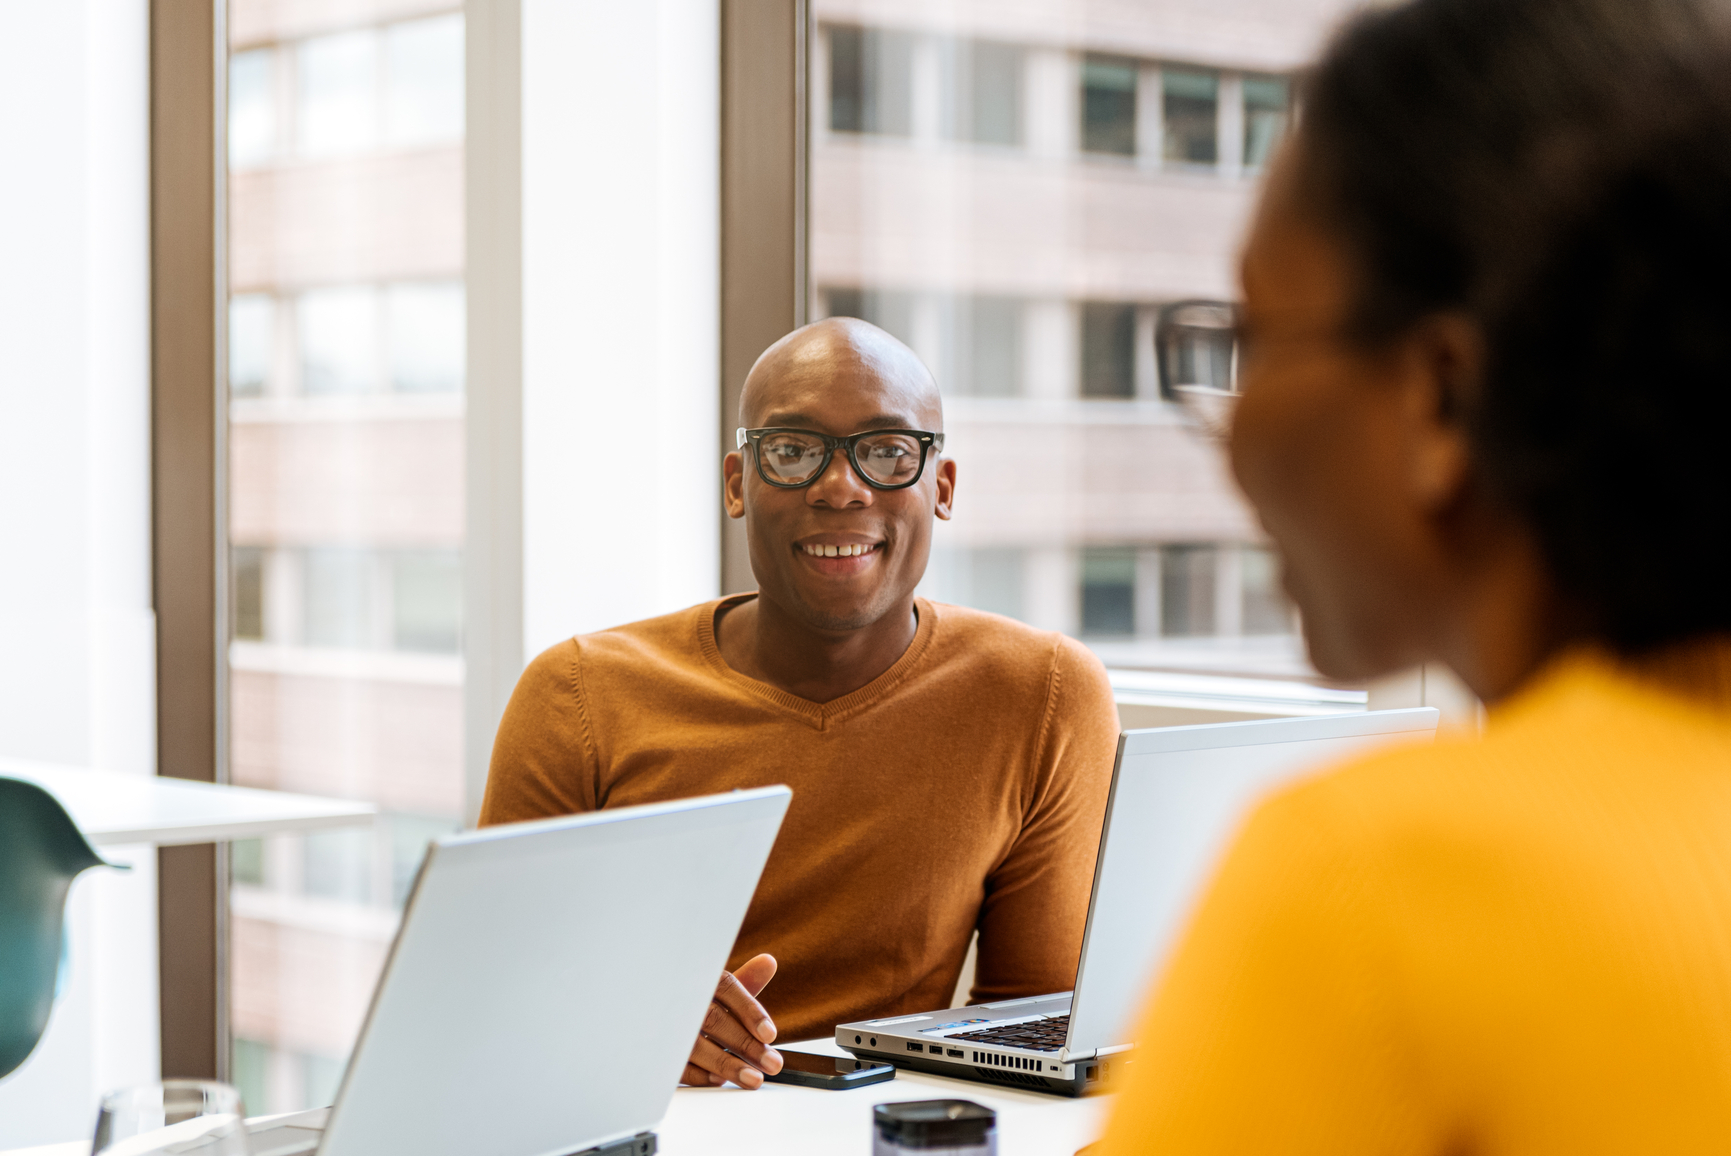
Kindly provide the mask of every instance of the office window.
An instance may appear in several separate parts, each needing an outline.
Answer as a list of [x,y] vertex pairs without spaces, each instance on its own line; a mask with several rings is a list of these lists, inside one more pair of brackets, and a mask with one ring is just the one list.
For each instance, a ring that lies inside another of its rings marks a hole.
[[229,61],[229,164],[236,169],[253,168],[274,158],[277,150],[278,122],[275,104],[275,51],[265,48],[234,54]]
[[378,597],[379,582],[377,560],[370,551],[349,547],[327,547],[307,550],[305,557],[303,618],[306,644],[310,646],[357,649],[374,647],[377,641]]
[[1288,117],[1289,83],[1285,77],[1246,75],[1242,83],[1244,107],[1243,126],[1243,163],[1246,168],[1259,168],[1267,163],[1284,133]]
[[1018,619],[1024,617],[1024,556],[1021,550],[1013,548],[987,547],[972,551],[970,561],[970,587],[968,604],[987,611]]
[[392,643],[397,650],[447,653],[456,654],[460,648],[462,599],[461,560],[457,552],[415,551],[398,554],[392,561]]
[[1162,71],[1164,121],[1163,130],[1163,158],[1166,162],[1214,165],[1218,158],[1218,78],[1216,73],[1165,66]]
[[1081,625],[1084,636],[1105,637],[1135,635],[1137,628],[1135,613],[1136,561],[1134,551],[1121,549],[1086,549],[1082,557],[1081,590]]
[[1014,146],[1022,143],[1022,92],[1024,60],[1020,47],[995,42],[951,39],[942,42],[944,79],[943,132],[950,139],[986,144]]
[[300,44],[297,55],[297,105],[295,121],[299,154],[314,158],[357,154],[375,148],[378,140],[378,77],[379,37],[375,29],[362,29],[309,39]]
[[256,547],[235,547],[230,551],[232,637],[243,640],[262,640],[265,636],[263,592],[264,586],[263,566],[264,558],[263,551]]
[[391,389],[407,393],[461,392],[464,382],[466,350],[466,323],[464,290],[460,281],[432,283],[401,283],[386,287],[384,303]]
[[1281,587],[1278,557],[1272,550],[1264,547],[1248,546],[1241,549],[1242,616],[1242,633],[1250,636],[1284,635],[1294,631],[1293,611]]
[[833,132],[864,133],[905,136],[912,130],[912,36],[904,32],[839,25],[828,28],[830,51],[830,91],[829,126]]
[[430,841],[460,829],[451,819],[399,813],[389,816],[385,836],[388,841],[389,871],[389,904],[400,911],[406,902],[415,877]]
[[915,333],[916,296],[911,292],[889,289],[831,288],[827,293],[828,305],[827,316],[845,316],[867,321],[885,330],[913,348],[926,344]]
[[1137,66],[1133,60],[1090,55],[1082,62],[1082,149],[1087,152],[1131,156],[1136,152],[1136,114]]
[[357,1015],[382,966],[401,903],[429,836],[458,828],[464,801],[461,656],[465,323],[463,252],[464,16],[449,4],[377,4],[369,0],[228,0],[230,35],[269,38],[230,44],[229,186],[230,526],[229,767],[237,785],[367,799],[381,812],[375,827],[269,839],[236,846],[230,904],[234,1076],[255,1115],[328,1104],[354,1041]]
[[1170,637],[1208,636],[1215,633],[1216,609],[1216,548],[1212,545],[1172,545],[1162,549],[1160,563],[1161,585],[1161,634]]
[[304,837],[303,891],[306,895],[361,904],[371,902],[373,895],[373,832],[363,828],[343,828],[310,833]]
[[231,882],[238,885],[262,886],[265,880],[264,851],[264,841],[259,838],[232,841],[230,849]]
[[1087,302],[1082,306],[1081,395],[1090,398],[1129,398],[1135,396],[1135,367],[1136,307],[1130,303]]
[[378,387],[380,366],[379,346],[380,326],[378,291],[371,285],[346,285],[308,291],[299,297],[297,313],[302,390],[310,394],[353,394],[373,392]]
[[1021,352],[1022,340],[1021,303],[1018,299],[992,296],[977,296],[963,299],[956,313],[961,353],[954,371],[955,378],[953,392],[959,395],[982,397],[1013,397],[1021,394]]
[[[1086,640],[1112,666],[1312,679],[1268,556],[1246,549],[1256,532],[1214,444],[1199,440],[1158,392],[1152,324],[1159,301],[1232,296],[1247,190],[1239,181],[1172,178],[1175,170],[1214,176],[1246,148],[1245,176],[1259,180],[1284,105],[1284,78],[1256,73],[1224,87],[1213,64],[1168,57],[1154,67],[1146,38],[1113,26],[1082,0],[1019,0],[1008,24],[1001,5],[946,6],[912,35],[906,5],[885,0],[812,0],[817,28],[809,158],[810,315],[861,316],[906,342],[933,372],[944,394],[948,448],[962,479],[952,520],[937,525],[923,595],[996,611]],[[1304,59],[1335,17],[1284,14],[1279,22],[1236,21],[1209,51],[1219,60]],[[920,138],[909,146],[859,148],[860,134],[887,131],[869,104],[893,72],[897,130]],[[1215,349],[1180,349],[1180,379],[1221,383],[1226,371]],[[1150,0],[1138,9],[1139,28],[1177,26],[1192,15],[1175,0]],[[1138,164],[1098,163],[1102,157],[1137,158]]]
[[241,397],[266,393],[274,348],[274,332],[276,317],[275,301],[269,294],[253,293],[232,296],[229,305],[229,385],[232,396]]
[[384,102],[384,140],[393,147],[413,147],[461,140],[464,127],[464,102],[463,17],[459,13],[389,25],[384,32],[385,79]]

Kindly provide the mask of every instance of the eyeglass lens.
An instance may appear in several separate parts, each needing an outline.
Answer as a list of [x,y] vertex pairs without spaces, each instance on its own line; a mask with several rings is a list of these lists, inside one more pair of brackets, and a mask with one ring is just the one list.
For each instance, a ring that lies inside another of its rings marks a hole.
[[1227,393],[1237,393],[1237,359],[1235,319],[1231,307],[1224,304],[1195,303],[1178,306],[1167,320],[1162,351],[1166,380],[1174,391],[1199,388]]
[[[860,469],[869,479],[883,486],[908,485],[919,476],[922,459],[921,445],[917,438],[906,434],[886,433],[860,438],[853,453]],[[757,458],[771,480],[785,485],[802,485],[814,479],[823,465],[826,447],[820,438],[797,432],[777,432],[764,435],[759,442]]]

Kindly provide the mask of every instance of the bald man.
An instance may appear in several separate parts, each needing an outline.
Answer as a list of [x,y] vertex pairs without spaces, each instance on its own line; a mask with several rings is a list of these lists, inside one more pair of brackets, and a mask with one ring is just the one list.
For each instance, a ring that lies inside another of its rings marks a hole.
[[973,934],[979,932],[974,1002],[1070,990],[1073,984],[1118,727],[1108,682],[1099,661],[1075,641],[996,616],[915,597],[930,551],[934,518],[950,518],[958,470],[943,452],[942,404],[932,376],[907,347],[861,320],[831,318],[789,334],[758,358],[742,393],[738,450],[723,460],[726,511],[744,521],[758,591],[567,641],[538,656],[518,682],[495,743],[481,823],[500,823],[782,783],[793,788],[792,802],[683,1077],[686,1083],[756,1087],[782,1065],[772,1041],[828,1036],[838,1022],[948,1007]]

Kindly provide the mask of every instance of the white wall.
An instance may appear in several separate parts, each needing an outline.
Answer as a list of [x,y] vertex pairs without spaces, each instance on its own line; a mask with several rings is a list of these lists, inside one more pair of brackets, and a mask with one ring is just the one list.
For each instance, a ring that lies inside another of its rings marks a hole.
[[[143,0],[83,0],[74,3],[0,5],[0,155],[7,159],[7,178],[0,186],[0,545],[0,755],[148,773],[154,770],[154,629],[150,606],[148,441],[147,3]],[[0,1148],[87,1135],[101,1089],[158,1077],[154,856],[144,849],[116,849],[110,857],[136,861],[133,873],[89,872],[75,886],[69,908],[72,981],[36,1054],[0,1087]]]
[[717,0],[522,0],[522,199],[523,373],[522,384],[523,652],[526,659],[565,637],[671,611],[718,593],[720,462],[715,449],[719,399],[719,17]]

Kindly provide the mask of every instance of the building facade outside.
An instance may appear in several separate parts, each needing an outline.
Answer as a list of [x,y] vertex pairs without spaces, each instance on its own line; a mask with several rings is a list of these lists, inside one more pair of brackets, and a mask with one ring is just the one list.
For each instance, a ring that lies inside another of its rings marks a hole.
[[230,365],[231,781],[242,785],[368,799],[382,811],[377,826],[235,844],[231,896],[233,1074],[254,1113],[330,1103],[428,837],[460,827],[462,811],[461,557],[464,519],[463,14],[452,0],[232,0],[229,13]]
[[908,0],[816,0],[812,51],[811,250],[814,315],[862,316],[905,339],[933,369],[946,396],[948,447],[961,469],[955,522],[940,529],[926,592],[1083,637],[1113,666],[1309,676],[1273,557],[1229,480],[1218,447],[1200,438],[1158,391],[1152,338],[1158,306],[1183,299],[1233,299],[1235,254],[1263,171],[1291,119],[1292,75],[1346,9],[1340,2],[1161,0],[912,3]]

